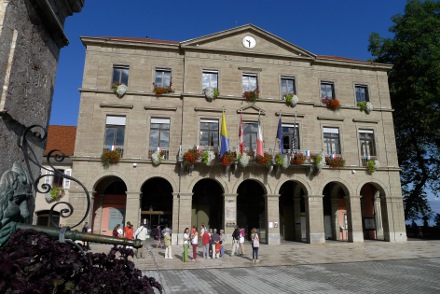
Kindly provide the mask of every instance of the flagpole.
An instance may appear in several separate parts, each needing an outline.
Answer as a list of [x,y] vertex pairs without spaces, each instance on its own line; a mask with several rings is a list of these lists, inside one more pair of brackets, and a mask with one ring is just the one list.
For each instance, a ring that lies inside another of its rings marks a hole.
[[[274,146],[272,156],[276,155],[275,154],[275,150],[278,138],[276,137],[274,144]],[[281,116],[282,110],[280,110],[279,118],[281,118]],[[277,133],[278,131],[278,123],[277,125]]]

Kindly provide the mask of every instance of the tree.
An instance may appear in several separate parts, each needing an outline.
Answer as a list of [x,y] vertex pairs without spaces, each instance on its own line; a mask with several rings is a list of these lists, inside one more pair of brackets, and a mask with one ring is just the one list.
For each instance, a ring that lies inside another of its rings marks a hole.
[[434,220],[435,224],[436,227],[440,227],[440,213],[437,213]]
[[405,219],[416,218],[420,215],[429,215],[431,211],[426,195],[431,191],[437,194],[440,189],[440,180],[438,176],[440,169],[439,147],[440,143],[440,11],[440,2],[433,1],[408,0],[405,10],[403,15],[398,15],[391,17],[394,24],[389,30],[395,35],[393,39],[380,37],[377,33],[372,33],[369,38],[369,51],[376,57],[375,61],[394,65],[389,77],[391,101],[394,109],[394,120],[399,163],[402,170],[401,175],[402,189],[405,207]]

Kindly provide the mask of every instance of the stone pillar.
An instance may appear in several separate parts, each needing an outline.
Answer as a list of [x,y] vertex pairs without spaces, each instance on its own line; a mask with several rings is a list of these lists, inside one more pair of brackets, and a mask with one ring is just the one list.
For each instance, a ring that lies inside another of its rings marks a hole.
[[323,215],[323,195],[305,195],[306,201],[307,228],[308,235],[307,236],[307,242],[311,244],[324,243],[325,241],[325,237]]
[[394,242],[405,242],[407,241],[403,205],[403,201],[402,197],[398,196],[388,196],[390,197],[385,197],[387,220],[385,224],[384,231],[384,235],[385,241]]
[[376,191],[374,198],[374,208],[375,218],[376,234],[376,238],[379,240],[384,240],[384,233],[382,219],[381,203],[380,192],[378,191]]
[[178,225],[176,233],[174,233],[174,229],[173,231],[173,235],[177,233],[177,244],[182,245],[183,243],[183,237],[184,229],[187,228],[191,229],[191,217],[192,201],[192,197],[193,193],[191,192],[180,192],[179,195],[179,200]]
[[334,240],[344,240],[344,236],[345,232],[344,230],[341,230],[339,222],[339,199],[336,197],[331,197],[330,201],[331,203],[331,230]]
[[133,224],[135,225],[139,224],[140,220],[140,204],[142,192],[128,192],[127,190],[126,195],[126,205],[125,222],[129,221]]
[[348,241],[355,243],[364,241],[363,234],[362,219],[360,195],[352,195],[346,196],[347,206],[348,228]]
[[[271,195],[266,193],[265,197],[266,201],[267,225],[267,241],[268,245],[280,245],[280,230],[279,225],[280,227],[279,214],[279,200],[280,194],[275,194]],[[271,224],[272,228],[268,225]]]
[[171,229],[173,230],[172,237],[172,245],[177,245],[178,235],[179,214],[179,193],[175,192],[173,192],[172,195],[173,195],[172,214],[172,220]]
[[87,222],[88,220],[89,226],[92,230],[93,232],[93,224],[94,218],[93,220],[94,212],[94,205],[95,199],[97,195],[96,196],[96,191],[89,191],[90,199],[91,197],[90,205],[90,209],[88,215],[86,219]]
[[237,198],[238,194],[223,194],[224,200],[224,225],[223,223],[225,230],[225,243],[227,244],[231,244],[232,242],[232,234],[237,223]]
[[295,193],[293,197],[294,205],[294,226],[295,241],[301,242],[302,240],[301,221],[301,196],[298,192],[296,195]]

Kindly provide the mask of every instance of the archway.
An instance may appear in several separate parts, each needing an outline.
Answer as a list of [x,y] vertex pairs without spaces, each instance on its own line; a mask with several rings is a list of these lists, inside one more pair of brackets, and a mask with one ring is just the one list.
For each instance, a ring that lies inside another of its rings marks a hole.
[[95,232],[106,235],[112,235],[113,228],[118,224],[125,225],[126,195],[127,187],[123,180],[115,176],[110,176],[102,179],[97,183],[95,188],[96,194],[93,211],[94,211],[93,230]]
[[196,225],[198,229],[203,224],[210,228],[223,229],[224,221],[224,205],[223,196],[224,191],[219,183],[212,179],[202,179],[194,186],[193,190],[192,203],[191,224]]
[[324,221],[325,239],[330,240],[348,241],[348,217],[346,200],[345,198],[346,194],[343,188],[340,184],[335,182],[331,182],[325,186],[323,193],[324,195],[323,201]]
[[290,180],[283,184],[280,189],[279,207],[280,217],[280,236],[282,240],[291,241],[306,241],[306,237],[307,233],[306,228],[306,220],[305,197],[304,199],[305,192],[301,184]]
[[256,228],[259,232],[260,240],[263,242],[267,242],[267,230],[266,209],[265,198],[264,196],[266,193],[263,187],[257,182],[253,180],[246,180],[240,184],[237,191],[238,192],[237,201],[237,226],[245,228],[247,240],[250,238],[250,232],[252,228]]
[[361,190],[361,205],[362,221],[363,233],[364,239],[377,240],[384,240],[383,221],[383,216],[386,215],[386,211],[384,202],[380,196],[380,190],[375,187],[374,184],[368,183],[363,186]]
[[167,224],[172,230],[172,226],[173,190],[171,184],[165,179],[158,177],[147,180],[141,187],[142,194],[141,209],[141,218],[140,222],[145,223],[151,229],[161,226],[162,228]]

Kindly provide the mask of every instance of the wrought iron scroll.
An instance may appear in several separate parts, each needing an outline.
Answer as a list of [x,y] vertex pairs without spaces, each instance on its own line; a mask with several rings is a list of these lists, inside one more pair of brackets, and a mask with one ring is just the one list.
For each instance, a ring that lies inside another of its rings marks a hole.
[[[86,196],[87,206],[84,215],[79,222],[68,227],[73,228],[78,227],[87,217],[90,209],[91,199],[88,191],[84,185],[80,181],[73,177],[65,174],[59,171],[54,167],[54,163],[62,163],[66,157],[62,151],[58,149],[51,150],[47,155],[47,164],[49,168],[45,167],[37,160],[30,155],[34,154],[33,150],[29,147],[28,140],[35,143],[40,143],[47,139],[47,130],[39,125],[32,125],[26,129],[22,137],[22,147],[27,160],[28,160],[40,168],[40,171],[45,170],[49,173],[42,175],[42,174],[34,180],[33,185],[36,192],[43,193],[48,193],[52,190],[52,185],[45,183],[41,184],[41,188],[39,185],[40,180],[50,177],[58,176],[64,179],[67,179],[76,183],[83,189]],[[54,219],[54,214],[55,208],[64,205],[67,207],[60,210],[60,215],[65,218],[69,217],[73,214],[74,210],[73,206],[68,201],[58,201],[50,207],[49,218],[53,227],[57,228],[58,226]],[[54,162],[51,161],[53,157]]]

